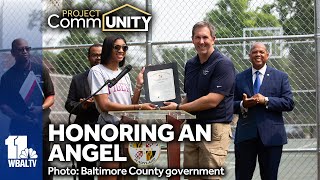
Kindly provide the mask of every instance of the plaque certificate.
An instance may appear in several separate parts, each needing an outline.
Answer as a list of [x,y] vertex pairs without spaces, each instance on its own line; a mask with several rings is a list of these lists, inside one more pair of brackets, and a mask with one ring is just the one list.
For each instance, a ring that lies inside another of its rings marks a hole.
[[166,64],[151,66],[147,66],[145,71],[144,76],[146,99],[148,102],[153,103],[159,106],[163,106],[163,102],[166,101],[172,101],[178,103],[180,103],[180,90],[179,86],[178,77],[177,64],[175,63],[169,63],[171,64]]

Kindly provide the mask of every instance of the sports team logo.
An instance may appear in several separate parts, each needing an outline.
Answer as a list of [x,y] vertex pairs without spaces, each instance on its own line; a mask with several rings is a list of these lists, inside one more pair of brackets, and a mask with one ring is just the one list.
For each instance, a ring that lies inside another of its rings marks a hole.
[[159,158],[161,150],[161,148],[159,144],[156,142],[148,141],[146,142],[133,142],[129,143],[129,149],[128,147],[129,154],[132,160],[139,165],[148,165],[153,163]]
[[36,167],[37,160],[38,156],[36,151],[31,148],[27,148],[27,136],[9,136],[5,141],[5,145],[9,146],[8,147],[8,163],[9,167],[26,167],[24,168]]

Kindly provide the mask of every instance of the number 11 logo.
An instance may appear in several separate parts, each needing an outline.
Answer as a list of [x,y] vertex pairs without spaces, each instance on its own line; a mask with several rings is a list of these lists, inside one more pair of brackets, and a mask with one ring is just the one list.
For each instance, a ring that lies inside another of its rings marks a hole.
[[38,156],[36,152],[36,151],[31,148],[27,148],[27,136],[9,136],[5,141],[5,145],[9,146],[8,147],[8,163],[9,167],[22,167],[27,168],[32,167],[36,167],[36,164]]

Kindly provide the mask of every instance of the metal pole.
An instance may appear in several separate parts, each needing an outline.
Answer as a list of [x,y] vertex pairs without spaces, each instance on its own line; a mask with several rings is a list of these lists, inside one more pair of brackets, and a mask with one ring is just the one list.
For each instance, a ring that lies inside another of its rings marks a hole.
[[316,50],[315,54],[316,60],[317,69],[316,74],[317,72],[316,83],[316,96],[317,102],[316,100],[317,110],[317,117],[316,115],[317,123],[317,167],[317,179],[320,180],[320,136],[320,94],[319,96],[320,90],[320,0],[315,0],[315,44]]
[[3,12],[4,6],[4,0],[0,0],[0,49],[4,48],[3,47],[3,16],[4,10]]
[[[216,41],[216,46],[221,46],[221,43],[226,42],[233,42],[233,43],[228,45],[229,46],[237,46],[239,45],[234,43],[235,41],[236,41],[240,43],[245,41],[261,41],[282,40],[290,40],[286,42],[289,44],[295,43],[304,43],[306,42],[301,42],[293,41],[291,40],[309,39],[313,40],[311,41],[313,42],[315,38],[315,34],[313,33],[314,34],[300,35],[295,35],[275,36],[268,36],[254,37],[250,37],[242,38],[244,37],[230,38],[217,38]],[[87,48],[91,46],[93,44],[78,44],[74,45],[59,45],[55,46],[37,47],[32,47],[32,50],[47,50],[68,49],[72,49]],[[193,48],[192,44],[192,40],[182,41],[151,41],[150,39],[150,44],[155,45],[179,44],[190,44]],[[133,46],[141,46],[146,45],[146,42],[127,42],[128,45]],[[0,52],[9,52],[12,50],[9,48],[5,49],[0,49]]]
[[[150,22],[149,21],[149,26],[148,31],[146,35],[146,65],[152,64],[152,18]],[[146,0],[146,9],[148,13],[152,14],[152,0]]]

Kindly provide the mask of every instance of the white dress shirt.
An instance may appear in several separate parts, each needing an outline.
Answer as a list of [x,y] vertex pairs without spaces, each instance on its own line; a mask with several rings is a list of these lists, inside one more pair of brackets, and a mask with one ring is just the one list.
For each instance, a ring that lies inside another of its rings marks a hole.
[[[261,69],[257,70],[256,69],[252,67],[252,81],[253,85],[255,80],[256,80],[256,71],[257,71],[261,72],[259,74],[260,81],[262,85],[262,83],[266,72],[267,65],[265,64]],[[248,108],[244,108],[243,105],[243,101],[240,102],[241,112],[247,112],[248,110]]]

